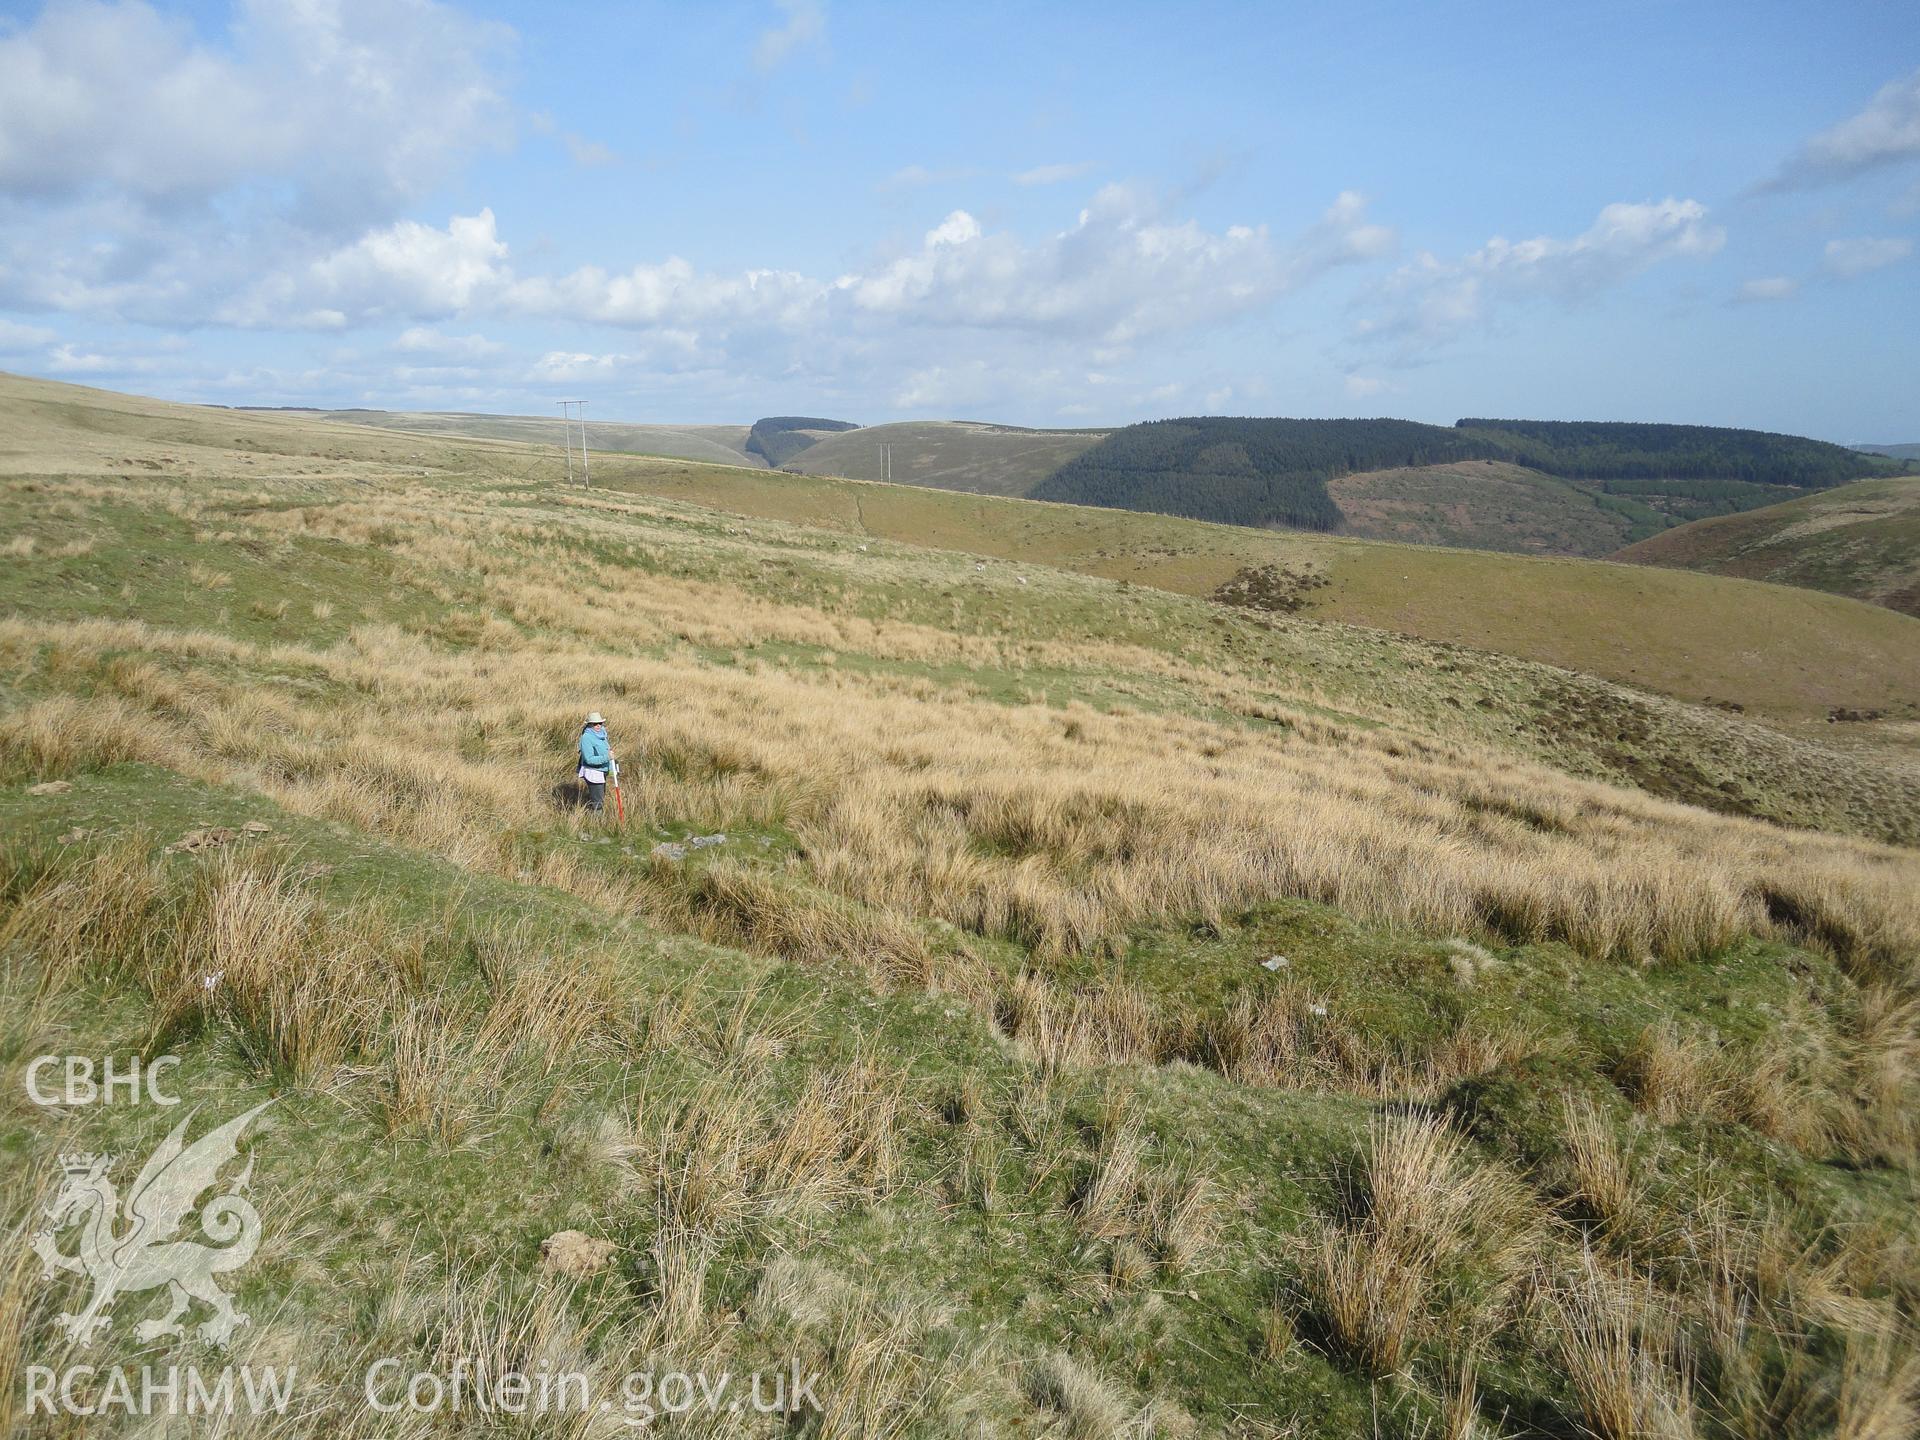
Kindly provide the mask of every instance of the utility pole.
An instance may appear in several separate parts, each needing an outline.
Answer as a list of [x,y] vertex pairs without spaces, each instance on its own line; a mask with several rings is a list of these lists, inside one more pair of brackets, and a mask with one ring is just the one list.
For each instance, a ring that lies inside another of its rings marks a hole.
[[[583,487],[590,488],[591,482],[588,454],[585,411],[587,400],[563,400],[555,403],[562,409],[563,425],[567,448],[568,484],[572,483],[572,465],[571,434],[573,421],[577,418],[580,427],[582,478]],[[577,416],[572,407],[578,406]]]

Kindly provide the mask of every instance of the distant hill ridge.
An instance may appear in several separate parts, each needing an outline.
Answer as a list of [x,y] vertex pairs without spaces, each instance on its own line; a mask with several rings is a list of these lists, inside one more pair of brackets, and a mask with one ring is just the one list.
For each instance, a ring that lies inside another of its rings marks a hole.
[[1505,462],[1578,483],[1588,494],[1583,502],[1624,516],[1633,540],[1699,515],[1742,510],[1866,477],[1903,473],[1904,464],[1830,443],[1761,431],[1690,425],[1467,419],[1448,427],[1394,419],[1324,419],[1192,417],[1125,426],[1072,459],[1028,492],[1033,498],[1172,514],[1227,523],[1327,530],[1341,528],[1346,517],[1327,490],[1327,482],[1349,475],[1479,461]]
[[771,468],[778,468],[826,435],[861,428],[854,422],[822,418],[795,416],[776,416],[759,419],[750,428],[745,447],[748,454],[761,456]]

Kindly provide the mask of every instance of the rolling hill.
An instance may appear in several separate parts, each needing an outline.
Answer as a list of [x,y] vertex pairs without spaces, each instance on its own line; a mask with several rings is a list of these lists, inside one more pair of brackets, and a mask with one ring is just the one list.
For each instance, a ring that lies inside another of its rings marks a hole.
[[[1201,417],[1140,424],[1115,431],[1028,491],[1034,498],[1144,510],[1243,525],[1331,530],[1389,525],[1396,538],[1436,544],[1499,530],[1499,517],[1511,512],[1519,523],[1499,548],[1523,549],[1557,534],[1590,546],[1618,533],[1628,542],[1701,515],[1751,508],[1866,475],[1903,471],[1903,463],[1800,437],[1710,427],[1613,423],[1464,420],[1449,428],[1399,420],[1320,420]],[[1332,481],[1388,475],[1343,486],[1353,514],[1328,491]],[[1519,474],[1522,469],[1563,482],[1555,487]],[[1500,462],[1502,470],[1464,462]]]
[[1693,522],[1622,549],[1615,558],[1634,563],[1682,568],[1805,587],[1868,601],[1920,617],[1920,477],[1857,482],[1757,510]]
[[763,417],[751,427],[745,448],[749,454],[757,456],[770,466],[781,467],[820,440],[831,435],[861,428],[853,422],[795,416]]
[[1574,482],[1506,461],[1470,460],[1438,465],[1355,472],[1328,480],[1326,490],[1342,514],[1342,532],[1366,538],[1512,552],[1596,557],[1616,551],[1638,527],[1634,517],[1598,503],[1593,492]]
[[1101,439],[1106,431],[1040,430],[972,422],[926,421],[878,425],[824,438],[787,462],[787,467],[805,474],[891,481],[973,493],[1016,496],[1028,494],[1048,476]]
[[[157,1324],[164,1298],[125,1286],[105,1341],[69,1338],[91,1277],[33,1264],[110,1211],[87,1184],[129,1177],[175,1133],[249,1114],[244,1196],[265,1241],[232,1268],[234,1366],[280,1364],[298,1408],[197,1429],[273,1437],[635,1433],[663,1413],[635,1406],[634,1376],[817,1375],[782,1415],[669,1418],[669,1433],[900,1438],[1587,1435],[1862,1437],[1905,1435],[1917,1261],[1920,777],[1831,727],[1743,716],[1546,664],[1328,619],[1328,599],[1429,624],[1465,609],[1600,655],[1622,636],[1673,680],[1704,655],[1802,705],[1801,646],[1831,684],[1910,680],[1915,620],[1837,597],[1686,572],[1393,545],[609,452],[605,487],[559,486],[551,448],[155,401],[0,376],[0,1080],[0,1222],[16,1248],[0,1279],[0,1432],[141,1439],[183,1428],[95,1400],[116,1358],[142,1387],[215,1352]],[[34,1055],[145,1056],[165,1047],[182,1110],[132,1103],[41,1108],[22,1082]],[[624,769],[624,816],[578,809],[571,756],[587,710],[605,710]],[[375,1414],[418,1376],[492,1400],[458,1413]],[[531,1420],[499,1377],[559,1372],[580,1400]],[[73,1413],[33,1414],[28,1365],[76,1374]],[[1326,572],[1292,611],[1282,567]],[[1263,574],[1207,599],[1220,565]]]
[[[1402,421],[1244,420],[1210,417],[1101,430],[1037,430],[978,422],[919,421],[860,427],[845,420],[766,416],[749,427],[592,423],[593,450],[782,469],[801,474],[880,480],[979,494],[1047,499],[1259,526],[1315,529],[1410,543],[1597,558],[1687,521],[1771,505],[1855,474],[1897,473],[1907,462],[1789,436],[1701,427],[1472,420],[1445,427]],[[310,413],[349,423],[410,432],[551,443],[558,426],[542,417],[348,410]]]
[[[759,467],[767,461],[748,449],[751,427],[743,425],[667,425],[589,420],[587,430],[590,450],[659,456]],[[339,410],[286,411],[330,421],[408,433],[505,440],[560,448],[562,434],[558,417],[519,416],[453,412],[424,412],[351,409]]]
[[1559,557],[1533,557],[1212,524],[1150,514],[947,492],[924,487],[635,461],[608,477],[608,486],[757,517],[1057,568],[1198,597],[1212,596],[1244,574],[1269,572],[1323,580],[1302,592],[1297,613],[1555,665],[1681,699],[1734,705],[1790,723],[1823,722],[1835,710],[1920,718],[1920,624],[1877,607],[1845,598],[1700,574]]

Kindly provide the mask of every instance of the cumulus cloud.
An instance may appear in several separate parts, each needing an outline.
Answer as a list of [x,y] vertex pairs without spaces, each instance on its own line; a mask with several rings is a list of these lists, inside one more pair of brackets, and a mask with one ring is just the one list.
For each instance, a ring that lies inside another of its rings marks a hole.
[[392,204],[416,197],[475,147],[502,136],[506,111],[489,69],[507,33],[431,0],[243,0],[236,6],[231,49],[199,43],[185,22],[165,17],[144,0],[55,0],[29,25],[0,39],[0,188],[54,199],[104,187],[158,206],[206,199],[269,176],[294,182],[306,198],[330,204]]
[[1485,323],[1503,303],[1544,297],[1565,303],[1583,300],[1669,259],[1709,257],[1725,245],[1725,230],[1708,222],[1708,208],[1696,201],[1669,198],[1660,202],[1616,203],[1604,207],[1588,230],[1569,239],[1543,235],[1515,243],[1499,236],[1459,260],[1445,261],[1424,252],[1388,278],[1367,301],[1371,312],[1358,324],[1361,337],[1396,341],[1405,355],[1442,345]]
[[798,51],[824,41],[826,27],[825,6],[816,0],[775,0],[776,7],[784,16],[783,22],[762,31],[756,41],[753,54],[753,67],[762,74],[769,74],[784,64]]
[[1291,244],[1276,243],[1265,228],[1237,226],[1218,231],[1162,217],[1139,192],[1109,186],[1065,229],[1035,240],[988,228],[964,209],[954,211],[925,233],[919,245],[830,279],[772,267],[717,274],[678,256],[614,271],[591,265],[552,275],[518,273],[491,210],[452,218],[444,228],[403,220],[252,282],[217,314],[225,324],[326,329],[381,322],[421,322],[487,314],[586,322],[673,336],[679,349],[708,356],[733,337],[764,335],[842,340],[892,329],[1010,331],[1041,339],[1089,342],[1121,351],[1138,341],[1250,312],[1332,267],[1377,257],[1393,245],[1392,231],[1367,221],[1364,201],[1347,193]]
[[1912,252],[1912,241],[1902,237],[1858,237],[1829,240],[1824,249],[1824,266],[1829,273],[1841,279],[1853,279],[1906,259]]
[[1747,280],[1739,287],[1735,298],[1742,303],[1764,303],[1782,301],[1793,297],[1798,291],[1798,282],[1790,277],[1774,276]]
[[438,319],[468,311],[501,290],[510,278],[505,266],[508,246],[498,238],[493,211],[484,208],[478,215],[452,218],[445,230],[408,220],[375,230],[300,267],[266,276],[217,312],[217,318],[231,325],[329,329],[386,318]]
[[1367,222],[1362,198],[1344,194],[1314,227],[1292,245],[1275,244],[1266,227],[1233,226],[1218,232],[1160,216],[1152,199],[1129,187],[1105,186],[1070,227],[1033,243],[1004,232],[990,233],[967,211],[956,211],[927,233],[920,248],[834,282],[835,295],[860,316],[893,318],[909,324],[1008,329],[1095,339],[1115,346],[1250,311],[1336,265],[1377,256],[1393,243],[1391,231]]
[[1805,188],[1839,181],[1886,166],[1920,158],[1920,69],[1881,88],[1863,110],[1811,138],[1782,165],[1768,186],[1777,189]]
[[[473,151],[508,136],[507,108],[492,72],[511,34],[431,0],[236,0],[225,38],[209,42],[144,0],[53,0],[30,21],[0,32],[0,307],[174,326],[227,319],[254,279],[390,223],[460,168]],[[317,330],[350,324],[349,308],[315,303],[294,322]]]

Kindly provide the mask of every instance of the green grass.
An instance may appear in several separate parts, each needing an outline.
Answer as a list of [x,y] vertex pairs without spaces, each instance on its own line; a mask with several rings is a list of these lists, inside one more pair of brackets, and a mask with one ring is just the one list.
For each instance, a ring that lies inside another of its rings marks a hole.
[[1191,595],[1208,595],[1246,566],[1269,564],[1319,571],[1332,583],[1310,595],[1304,614],[1556,665],[1695,702],[1709,698],[1784,718],[1822,719],[1836,707],[1912,716],[1920,710],[1920,631],[1909,620],[1859,602],[1713,577],[1581,560],[1507,555],[1243,529],[1161,517],[834,479],[765,475],[662,465],[608,470],[606,484],[627,492],[666,496],[755,516],[1065,569]]
[[1348,532],[1363,538],[1532,554],[1598,556],[1610,553],[1630,538],[1631,520],[1602,506],[1590,491],[1577,484],[1514,464],[1496,461],[1464,461],[1451,464],[1356,473],[1328,481],[1328,491],[1344,515]]
[[[874,919],[826,887],[805,828],[757,795],[774,782],[692,734],[634,767],[714,777],[704,805],[614,832],[548,808],[504,826],[501,864],[461,865],[386,831],[280,808],[264,792],[276,697],[297,696],[323,726],[371,715],[415,749],[418,773],[499,744],[483,725],[426,725],[390,688],[400,670],[488,666],[510,645],[673,661],[681,678],[803,675],[831,694],[905,693],[1062,728],[1120,710],[1283,734],[1318,723],[1402,747],[1411,805],[1426,754],[1531,762],[1808,825],[1920,834],[1920,798],[1895,770],[1759,723],[1478,649],[1208,603],[1203,577],[1265,557],[1327,568],[1327,607],[1425,606],[1407,622],[1432,628],[1489,572],[1538,582],[1494,615],[1602,653],[1609,615],[1650,629],[1676,597],[1795,593],[1654,571],[1255,534],[1137,516],[623,457],[592,495],[541,484],[526,450],[495,442],[389,436],[294,416],[225,416],[8,381],[3,535],[35,541],[0,573],[0,613],[50,632],[9,652],[0,717],[47,699],[106,702],[135,666],[157,715],[191,729],[229,700],[262,704],[224,783],[101,754],[0,755],[0,1186],[9,1223],[33,1224],[62,1150],[148,1154],[178,1114],[124,1105],[49,1116],[24,1102],[20,1067],[35,1054],[179,1053],[178,1090],[210,1118],[275,1098],[253,1137],[253,1193],[270,1243],[238,1280],[246,1357],[300,1361],[313,1414],[275,1433],[384,1434],[357,1411],[358,1364],[387,1350],[419,1365],[492,1336],[519,1352],[550,1322],[568,1353],[772,1369],[795,1354],[859,1404],[843,1422],[799,1416],[793,1435],[1431,1435],[1463,1349],[1478,1349],[1482,1424],[1561,1437],[1590,1431],[1550,1319],[1488,1253],[1448,1252],[1396,1375],[1372,1377],[1344,1346],[1300,1256],[1330,1226],[1356,1226],[1371,1137],[1414,1116],[1446,1116],[1475,1174],[1501,1177],[1545,1228],[1539,1274],[1563,1276],[1583,1241],[1682,1304],[1702,1353],[1719,1260],[1701,1218],[1811,1254],[1788,1279],[1886,1315],[1899,1346],[1914,1333],[1914,1184],[1907,1014],[1869,1046],[1875,985],[1911,996],[1911,956],[1870,960],[1753,937],[1674,963],[1597,962],[1559,944],[1472,945],[1289,898],[1133,925],[1111,945],[1059,955],[907,913],[900,920],[932,956],[930,987],[883,983],[855,945],[804,946],[769,930],[723,946],[677,928],[675,906],[716,876]],[[164,981],[214,941],[206,896],[277,865],[319,908],[268,980],[324,982],[349,1032],[336,1059],[303,1074],[231,988],[185,1006]],[[880,1114],[898,1154],[877,1178],[818,1155],[785,1192],[750,1174],[721,1187],[696,1322],[660,1337],[685,1210],[661,1175],[720,1154],[728,1105],[752,1112],[743,1143],[790,1130],[838,1082],[854,1086],[841,1134]],[[1648,1111],[1640,1055],[1660,1025],[1741,1078],[1782,1057],[1807,1066],[1809,1093],[1860,1128],[1793,1146],[1763,1131],[1728,1082],[1669,1121]],[[1773,1384],[1807,1383],[1796,1435],[1836,1429],[1835,1390],[1860,1334],[1739,1272],[1748,1361]],[[1153,1041],[1124,1062],[1047,1061],[1019,979],[1060,1007],[1138,1004]],[[1563,1116],[1569,1096],[1589,1102],[1645,1188],[1631,1225],[1600,1225],[1573,1187]],[[1291,1005],[1308,1043],[1282,1083],[1255,1083],[1222,1058],[1234,1015]],[[29,1362],[52,1358],[51,1316],[79,1296],[26,1270],[0,1296]],[[424,1116],[391,1123],[406,1024],[441,1026],[440,1078]],[[569,1227],[616,1243],[612,1270],[572,1286],[541,1271],[539,1241]],[[1705,1440],[1778,1432],[1714,1408],[1737,1391],[1702,1380]],[[723,606],[767,606],[764,636],[717,640],[706,631]],[[582,702],[672,714],[672,687],[605,696],[581,674]],[[657,585],[629,614],[594,607],[595,577]],[[567,582],[555,596],[496,584],[533,556]],[[166,845],[207,825],[241,831],[223,852],[166,855]],[[662,867],[652,845],[724,829],[729,843]],[[555,987],[503,1033],[490,1023],[520,982]],[[1843,636],[1865,606],[1792,599]],[[1498,1055],[1419,1070],[1475,1037],[1507,1037]],[[561,779],[574,708],[526,723],[560,730],[549,780]],[[128,618],[140,632],[90,650],[88,622]],[[1204,1217],[1175,1235],[1165,1204],[1198,1193]],[[404,647],[395,666],[319,666],[384,646]],[[130,1352],[155,1364],[207,1355],[193,1343]],[[1489,804],[1465,821],[1552,827]],[[569,1017],[584,1026],[552,1054],[538,1036]],[[60,906],[32,898],[101,864]],[[115,1345],[154,1302],[124,1297]],[[311,523],[290,533],[268,524],[297,503]],[[432,548],[457,515],[463,546]]]
[[[596,420],[589,417],[586,441],[593,455],[605,451],[701,461],[758,468],[765,462],[745,449],[748,425],[669,425]],[[340,423],[423,435],[503,440],[561,450],[562,432],[557,413],[548,417],[356,409],[310,412],[317,418]],[[567,442],[579,447],[578,428]],[[560,471],[565,472],[565,456],[559,455]],[[581,465],[577,452],[573,464]]]
[[[344,828],[284,814],[245,793],[193,784],[144,766],[86,772],[69,794],[47,798],[0,790],[0,818],[17,858],[76,825],[94,829],[84,849],[143,825],[155,843],[188,826],[267,821],[272,835],[248,843],[323,868],[316,884],[329,907],[435,927],[424,982],[447,993],[483,994],[471,947],[507,920],[582,948],[609,948],[639,1038],[648,997],[668,993],[697,1011],[724,1012],[745,987],[760,987],[759,1020],[788,1036],[782,1056],[764,1068],[771,1095],[793,1097],[808,1069],[868,1054],[902,1070],[910,1102],[901,1181],[880,1204],[750,1220],[717,1253],[709,1300],[748,1306],[768,1255],[791,1250],[880,1294],[940,1296],[956,1339],[991,1334],[1005,1355],[1067,1347],[1139,1391],[1173,1396],[1208,1429],[1245,1412],[1308,1419],[1310,1434],[1350,1434],[1381,1405],[1410,1428],[1433,1411],[1416,1386],[1375,1390],[1309,1339],[1276,1363],[1256,1362],[1265,1307],[1286,1276],[1280,1257],[1307,1217],[1335,1204],[1335,1179],[1380,1107],[1356,1098],[1245,1088],[1200,1068],[1128,1068],[1063,1077],[1045,1086],[980,1023],[934,996],[871,994],[861,976],[750,958],[609,919],[562,894],[471,876]],[[654,1242],[650,1213],[585,1137],[640,1104],[643,1119],[687,1102],[716,1070],[692,1051],[575,1058],[551,1075],[511,1067],[483,1126],[450,1147],[428,1137],[386,1136],[373,1113],[378,1083],[371,1075],[291,1088],[249,1064],[244,1035],[216,1022],[171,1040],[184,1100],[220,1115],[278,1096],[256,1139],[255,1201],[284,1244],[248,1271],[238,1297],[275,1334],[316,1344],[406,1285],[452,1269],[530,1274],[543,1235],[580,1226],[617,1241],[632,1267]],[[1592,966],[1555,946],[1504,950],[1467,986],[1435,945],[1357,927],[1324,907],[1293,904],[1248,911],[1218,933],[1145,932],[1125,966],[1088,983],[1129,980],[1210,1010],[1249,990],[1303,983],[1345,1024],[1413,1054],[1453,1027],[1524,1022],[1589,1085],[1601,1085],[1649,1022],[1673,1020],[1734,1045],[1763,1042],[1769,1014],[1844,994],[1832,965],[1767,947],[1742,947],[1713,965],[1644,971]],[[1107,1252],[1074,1221],[1074,1189],[1096,1164],[1117,1106],[1147,1138],[1154,1165],[1201,1166],[1229,1199],[1216,1264],[1131,1294],[1094,1286]],[[1808,1162],[1713,1127],[1677,1125],[1648,1138],[1653,1212],[1684,1213],[1703,1177],[1720,1193],[1786,1196],[1786,1220],[1812,1234],[1836,1212],[1857,1226],[1899,1224],[1916,1197],[1910,1183],[1871,1169]],[[1445,1096],[1487,1161],[1552,1168],[1554,1140],[1536,1120],[1569,1073],[1535,1067]],[[143,1044],[143,1007],[123,991],[88,981],[32,1037],[33,1052],[124,1053]],[[175,1117],[149,1108],[103,1107],[69,1117],[62,1144],[145,1154]],[[1538,1365],[1503,1342],[1486,1354],[1483,1384],[1540,1402]],[[955,1192],[954,1156],[964,1134],[993,1158],[995,1199]],[[49,1142],[38,1120],[17,1110],[0,1121],[0,1154],[36,1166]],[[1057,1137],[1039,1152],[1020,1138],[1013,1106],[1033,1094]],[[961,1087],[987,1098],[982,1116],[956,1125],[945,1108]],[[209,862],[181,856],[169,864],[180,886]],[[603,1289],[616,1312],[633,1304],[618,1275]],[[1291,961],[1283,980],[1257,964],[1276,951]],[[418,1269],[390,1263],[402,1236]],[[986,1398],[1012,1424],[1017,1401]]]
[[1854,598],[1920,617],[1920,477],[1864,481],[1743,513],[1700,520],[1619,551],[1618,559],[1643,564],[1686,569],[1802,587]]
[[998,495],[1024,495],[1064,463],[1097,442],[1105,431],[1034,430],[972,422],[918,421],[874,426],[823,438],[788,461],[788,468],[808,474],[891,481],[948,490]]

